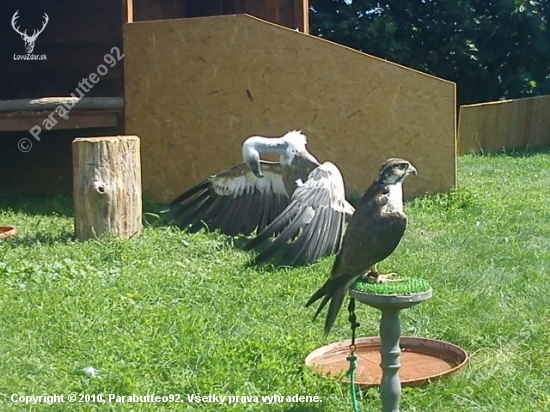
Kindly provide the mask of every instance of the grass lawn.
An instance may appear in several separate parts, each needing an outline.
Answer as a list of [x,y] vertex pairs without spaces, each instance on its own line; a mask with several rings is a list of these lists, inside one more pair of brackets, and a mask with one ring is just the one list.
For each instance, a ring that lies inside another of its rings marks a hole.
[[[321,378],[303,366],[305,356],[321,345],[351,337],[345,309],[341,312],[327,342],[323,340],[323,317],[312,323],[314,308],[305,309],[304,304],[329,273],[333,257],[304,268],[256,269],[245,265],[251,254],[237,250],[230,238],[208,233],[189,234],[161,225],[152,213],[141,237],[131,240],[73,241],[72,200],[60,198],[40,199],[0,199],[0,225],[18,225],[19,234],[0,242],[0,411],[105,411],[199,410],[204,411],[352,411],[347,385]],[[395,271],[404,276],[422,276],[434,287],[434,298],[402,313],[402,334],[445,340],[463,347],[472,355],[469,366],[462,372],[420,388],[404,388],[401,412],[450,412],[459,411],[532,412],[550,410],[550,165],[550,153],[535,152],[508,155],[466,156],[459,158],[459,188],[449,194],[418,198],[405,206],[411,222],[400,247],[379,268],[384,271]],[[70,394],[169,395],[180,396],[180,403],[68,403],[27,405],[9,400],[14,395]],[[359,336],[377,336],[379,312],[358,303]],[[188,395],[258,396],[260,402],[225,404],[189,402]],[[261,395],[317,395],[323,402],[261,404]],[[380,411],[379,391],[371,389],[363,393],[362,411]]]

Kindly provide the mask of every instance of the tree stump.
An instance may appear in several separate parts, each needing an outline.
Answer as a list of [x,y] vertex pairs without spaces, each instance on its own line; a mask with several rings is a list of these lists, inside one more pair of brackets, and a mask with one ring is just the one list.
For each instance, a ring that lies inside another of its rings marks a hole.
[[140,142],[138,136],[110,136],[106,137],[89,137],[77,138],[72,142],[73,154],[73,191],[75,210],[75,227],[76,237],[80,240],[86,240],[108,234],[123,239],[127,239],[140,233],[142,226],[142,201],[140,147]]

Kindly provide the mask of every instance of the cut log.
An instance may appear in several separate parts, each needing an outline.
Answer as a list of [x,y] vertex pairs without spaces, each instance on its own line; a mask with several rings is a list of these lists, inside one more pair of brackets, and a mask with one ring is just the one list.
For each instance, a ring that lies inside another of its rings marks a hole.
[[124,239],[137,235],[141,232],[142,224],[142,201],[140,147],[140,142],[138,136],[109,136],[107,137],[87,137],[77,138],[72,142],[73,156],[73,191],[75,210],[75,233],[79,241],[109,235]]

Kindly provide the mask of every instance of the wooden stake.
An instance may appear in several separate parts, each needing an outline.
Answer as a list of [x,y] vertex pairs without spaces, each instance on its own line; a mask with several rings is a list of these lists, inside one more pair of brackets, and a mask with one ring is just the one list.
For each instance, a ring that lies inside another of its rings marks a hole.
[[140,155],[140,142],[138,136],[111,136],[107,137],[91,137],[77,138],[72,142],[73,152],[73,191],[75,210],[75,227],[76,237],[80,240],[86,240],[108,234],[124,239],[137,235],[141,232],[142,210],[141,170]]
[[127,0],[127,23],[133,23],[134,21],[134,7],[133,0]]

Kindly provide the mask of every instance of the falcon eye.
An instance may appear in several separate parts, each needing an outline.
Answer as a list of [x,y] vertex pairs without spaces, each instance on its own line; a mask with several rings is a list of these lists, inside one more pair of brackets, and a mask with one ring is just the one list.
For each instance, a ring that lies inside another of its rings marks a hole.
[[398,166],[398,168],[402,170],[407,168],[408,164],[406,163],[399,163]]

